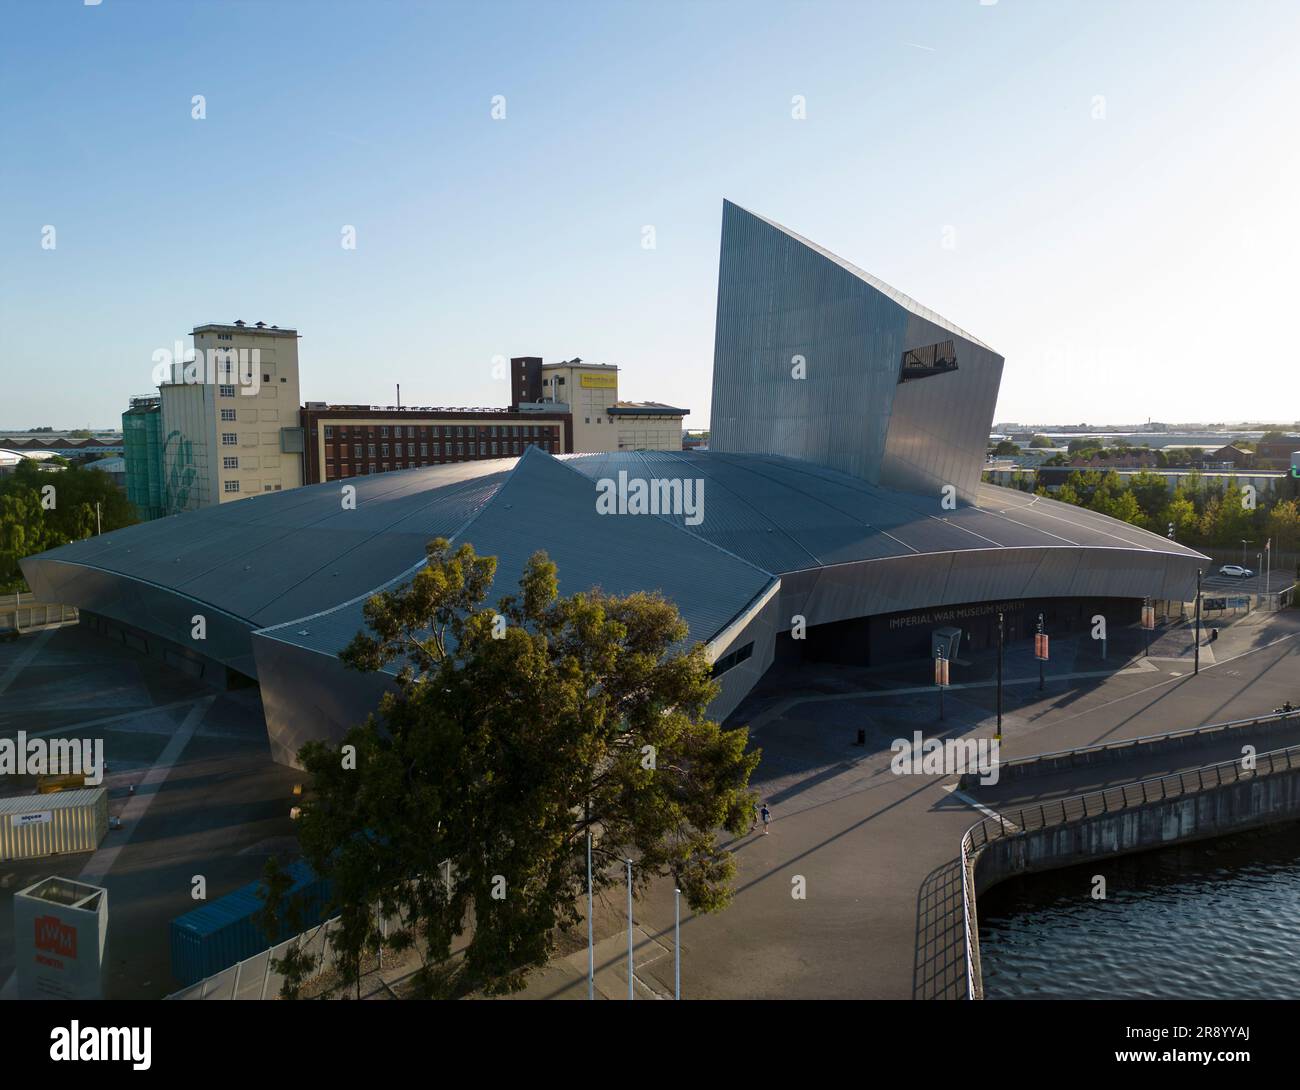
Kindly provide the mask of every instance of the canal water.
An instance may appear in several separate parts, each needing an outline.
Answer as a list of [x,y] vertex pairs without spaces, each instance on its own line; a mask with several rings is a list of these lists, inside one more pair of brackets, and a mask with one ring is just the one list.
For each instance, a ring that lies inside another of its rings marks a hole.
[[[1062,998],[1300,998],[1300,823],[1022,877],[997,885],[979,897],[978,909],[983,977],[987,999]],[[1105,900],[1092,897],[1097,875],[1105,878]]]

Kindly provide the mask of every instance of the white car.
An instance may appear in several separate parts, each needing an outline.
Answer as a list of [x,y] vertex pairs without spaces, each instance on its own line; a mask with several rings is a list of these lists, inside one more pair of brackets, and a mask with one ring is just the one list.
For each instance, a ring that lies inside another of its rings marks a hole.
[[1223,576],[1242,578],[1254,577],[1254,571],[1240,565],[1230,564],[1225,564],[1219,570],[1219,574]]

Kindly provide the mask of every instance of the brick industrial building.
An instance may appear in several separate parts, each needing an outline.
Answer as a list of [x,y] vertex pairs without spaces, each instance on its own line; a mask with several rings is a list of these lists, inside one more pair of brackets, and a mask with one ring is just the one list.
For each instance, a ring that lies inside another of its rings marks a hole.
[[306,433],[306,484],[438,464],[517,456],[532,445],[552,454],[573,452],[571,415],[566,412],[521,412],[504,409],[453,409],[417,406],[384,408],[360,405],[327,405],[309,402],[300,412]]
[[421,406],[331,405],[309,401],[300,413],[306,437],[305,481],[313,483],[439,464],[519,456],[530,446],[551,454],[607,452],[622,449],[681,449],[682,421],[688,410],[655,403],[619,402],[617,365],[585,363],[580,358],[548,365],[538,356],[511,359],[511,405],[507,408],[456,408]]
[[237,360],[260,358],[251,390],[181,359],[172,378],[159,387],[159,395],[134,398],[123,418],[128,494],[144,519],[308,484],[449,463],[518,457],[532,446],[552,455],[638,449],[681,450],[682,421],[689,411],[658,403],[632,403],[618,400],[618,366],[574,359],[546,365],[540,356],[511,359],[511,405],[501,408],[307,403],[298,408],[297,331],[239,321],[231,325],[204,325],[193,330],[196,362],[218,357],[220,366],[231,369]]

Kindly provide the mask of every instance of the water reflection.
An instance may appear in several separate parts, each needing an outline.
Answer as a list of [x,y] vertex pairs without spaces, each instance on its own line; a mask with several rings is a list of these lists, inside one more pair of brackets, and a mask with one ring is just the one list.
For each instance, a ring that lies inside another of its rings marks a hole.
[[[1263,831],[1120,858],[1013,880],[993,888],[978,900],[984,984],[987,998],[1300,998],[1300,825],[1292,824]],[[1106,878],[1106,900],[1092,899],[1095,875]]]

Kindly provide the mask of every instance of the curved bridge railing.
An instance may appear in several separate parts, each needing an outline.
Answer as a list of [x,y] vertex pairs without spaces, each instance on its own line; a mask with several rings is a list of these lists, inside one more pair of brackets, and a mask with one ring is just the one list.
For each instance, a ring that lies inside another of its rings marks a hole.
[[961,859],[968,999],[982,999],[984,995],[980,962],[974,867],[979,853],[994,841],[1172,799],[1190,796],[1247,780],[1300,769],[1300,745],[1138,781],[1000,813],[997,817],[985,817],[971,826],[961,838]]

